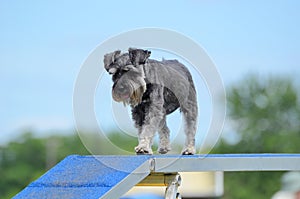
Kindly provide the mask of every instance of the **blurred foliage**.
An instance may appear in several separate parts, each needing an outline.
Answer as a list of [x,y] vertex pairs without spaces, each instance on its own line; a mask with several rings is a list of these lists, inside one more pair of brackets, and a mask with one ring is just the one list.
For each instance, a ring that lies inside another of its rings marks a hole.
[[[227,117],[232,127],[232,131],[236,139],[234,144],[229,144],[224,137],[212,153],[299,153],[300,149],[300,116],[299,93],[291,80],[287,78],[272,77],[266,78],[260,78],[256,76],[250,76],[229,88],[227,93],[228,113]],[[280,189],[280,177],[283,172],[227,172],[225,175],[225,194],[224,198],[239,198],[248,199],[252,198],[261,199],[270,198],[274,193]]]
[[[228,106],[228,119],[232,128],[232,133],[235,138],[234,142],[228,142],[228,138],[224,137],[220,140],[219,144],[214,148],[213,153],[299,153],[300,149],[300,116],[299,93],[293,83],[290,79],[270,77],[271,78],[260,78],[253,75],[230,87],[227,92]],[[44,138],[38,138],[29,132],[23,134],[20,138],[11,142],[4,146],[0,146],[0,199],[10,198],[19,192],[31,182],[36,179],[62,159],[71,154],[89,155],[89,153],[83,145],[77,135],[59,136],[52,136]],[[280,177],[283,172],[225,172],[225,199],[253,199],[251,198],[261,199],[270,198],[273,193],[280,189]],[[136,138],[115,132],[108,135],[108,139],[99,138],[98,140],[91,139],[102,152],[101,154],[127,154],[132,151],[137,142]],[[108,146],[110,142],[120,148],[114,150]]]
[[35,138],[31,132],[27,132],[15,141],[10,142],[5,146],[0,147],[0,174],[1,178],[0,183],[0,199],[10,198],[19,192],[31,182],[38,178],[46,171],[68,155],[73,154],[88,154],[88,153],[78,137],[73,135],[67,136],[53,136],[46,138]]

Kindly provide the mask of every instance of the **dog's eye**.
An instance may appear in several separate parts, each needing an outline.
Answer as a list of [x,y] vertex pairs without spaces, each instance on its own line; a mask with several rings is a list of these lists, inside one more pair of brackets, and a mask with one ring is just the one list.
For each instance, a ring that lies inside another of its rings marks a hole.
[[114,82],[121,78],[122,74],[122,72],[118,71],[114,73],[112,77],[112,79]]
[[118,70],[114,75],[115,77],[119,78],[126,72],[122,70]]
[[119,72],[119,76],[121,76],[128,72],[130,70],[120,70]]

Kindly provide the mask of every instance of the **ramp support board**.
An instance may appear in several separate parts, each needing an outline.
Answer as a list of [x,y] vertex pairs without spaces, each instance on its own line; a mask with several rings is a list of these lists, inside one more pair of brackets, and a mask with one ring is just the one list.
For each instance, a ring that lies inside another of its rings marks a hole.
[[181,156],[177,155],[141,156],[83,156],[73,155],[66,158],[38,179],[30,184],[22,191],[13,198],[17,199],[30,198],[51,199],[55,198],[74,199],[117,199],[121,197],[131,189],[134,185],[160,185],[167,186],[166,197],[167,199],[181,198],[177,193],[177,189],[180,184],[180,178],[176,173],[181,172],[223,171],[283,171],[300,170],[300,154],[211,154],[209,155],[203,155]]
[[167,189],[166,187],[165,199],[181,199],[181,197],[179,193],[177,192],[178,190],[178,186],[180,186],[181,182],[181,178],[179,174],[176,174],[176,175],[172,177],[174,178],[169,181],[168,182]]

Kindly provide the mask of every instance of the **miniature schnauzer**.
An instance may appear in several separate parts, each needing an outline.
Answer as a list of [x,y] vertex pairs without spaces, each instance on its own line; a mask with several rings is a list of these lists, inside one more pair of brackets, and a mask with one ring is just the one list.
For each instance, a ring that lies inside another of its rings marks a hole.
[[176,60],[164,60],[160,61],[149,59],[151,52],[147,50],[133,48],[129,48],[128,53],[123,53],[119,50],[109,53],[104,56],[104,66],[108,73],[112,75],[113,84],[112,89],[112,96],[115,101],[122,102],[126,105],[130,105],[132,109],[132,117],[135,122],[135,126],[138,130],[138,140],[139,144],[135,148],[136,154],[152,154],[152,148],[153,138],[156,132],[159,131],[159,145],[158,152],[164,154],[171,150],[170,143],[170,131],[166,123],[166,116],[179,108],[183,115],[185,126],[185,132],[186,136],[185,145],[182,151],[182,155],[190,155],[195,154],[195,137],[197,125],[197,119],[198,111],[196,93],[195,87],[190,73],[186,67]]

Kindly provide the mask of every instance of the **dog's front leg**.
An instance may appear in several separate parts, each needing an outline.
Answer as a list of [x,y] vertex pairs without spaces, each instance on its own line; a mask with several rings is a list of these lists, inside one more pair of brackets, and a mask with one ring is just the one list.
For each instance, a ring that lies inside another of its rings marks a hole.
[[138,136],[139,143],[137,147],[135,147],[135,150],[137,154],[153,154],[152,148],[153,138],[155,134],[159,127],[159,125],[164,117],[163,100],[163,90],[160,85],[155,87],[155,88],[150,95],[150,100],[151,102],[149,107],[144,114],[145,114],[143,125],[142,125],[140,130],[141,130]]

